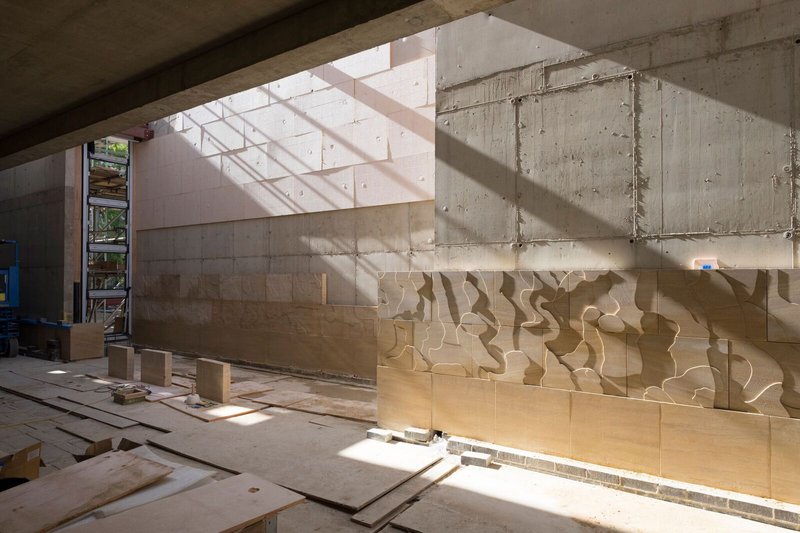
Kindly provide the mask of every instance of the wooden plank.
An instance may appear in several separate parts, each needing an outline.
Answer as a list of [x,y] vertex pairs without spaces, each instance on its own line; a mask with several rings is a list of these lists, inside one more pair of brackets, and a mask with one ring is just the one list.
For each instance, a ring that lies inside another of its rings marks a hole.
[[281,407],[287,407],[300,401],[309,399],[314,397],[316,395],[308,393],[290,390],[275,390],[259,396],[249,398],[251,401]]
[[[166,431],[178,431],[190,429],[203,422],[193,417],[175,416],[174,410],[160,404],[163,402],[142,402],[126,405],[121,405],[114,403],[109,393],[103,395],[92,392],[67,391],[61,397],[72,402],[90,405],[95,409],[131,420],[146,426]],[[100,401],[96,400],[98,396]]]
[[50,399],[42,400],[45,404],[70,413],[87,417],[121,429],[137,425],[138,422],[118,416],[87,406],[61,398]]
[[406,482],[352,516],[351,520],[364,526],[373,527],[402,511],[404,504],[432,485],[459,468],[457,460],[446,460],[438,463]]
[[[275,408],[235,417],[226,423],[205,424],[190,431],[165,434],[149,440],[154,445],[233,472],[251,472],[319,501],[329,502],[357,511],[440,459],[435,451],[428,448],[404,443],[386,443],[365,439],[363,430],[354,430],[350,421],[338,427],[328,427],[308,422],[316,417],[301,412]],[[308,469],[309,459],[315,467]]]
[[71,435],[76,436],[89,442],[95,442],[109,438],[116,439],[125,438],[128,440],[141,444],[145,444],[147,440],[165,432],[147,427],[138,424],[129,428],[119,429],[113,427],[91,419],[86,419],[59,425],[58,429]]
[[79,531],[83,533],[104,533],[112,531],[116,533],[138,533],[142,531],[191,531],[195,533],[225,533],[238,531],[248,526],[272,517],[279,512],[302,502],[304,498],[300,495],[251,474],[241,474],[226,479],[175,495],[96,521],[64,529],[64,531]]
[[273,390],[273,387],[254,381],[242,381],[238,382],[235,382],[230,385],[230,397],[239,397],[252,394],[265,393]]
[[129,494],[168,475],[173,469],[164,465],[144,459],[127,451],[109,452],[0,493],[0,531],[22,533],[46,531],[82,514]]
[[367,402],[329,397],[320,395],[313,395],[313,397],[305,399],[290,405],[290,408],[307,412],[334,416],[359,421],[376,422],[377,418],[377,405],[373,402]]
[[[15,372],[15,373],[43,382],[78,391],[92,391],[101,388],[105,385],[112,385],[112,382],[90,377],[81,368],[76,362],[62,365],[43,367],[32,369],[27,369]],[[96,369],[86,371],[91,372],[96,371]]]
[[113,437],[118,429],[104,423],[89,418],[68,423],[57,426],[59,430],[91,442],[95,442]]
[[185,402],[186,396],[164,399],[161,403],[190,416],[209,422],[227,419],[255,412],[265,408],[263,404],[258,403],[236,398],[227,403],[214,405],[206,408],[189,406]]

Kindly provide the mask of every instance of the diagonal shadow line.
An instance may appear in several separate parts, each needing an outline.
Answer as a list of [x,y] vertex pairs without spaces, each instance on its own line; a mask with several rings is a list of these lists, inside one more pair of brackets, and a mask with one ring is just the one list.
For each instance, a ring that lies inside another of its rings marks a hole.
[[[453,168],[462,174],[498,194],[506,194],[498,180],[488,180],[487,177],[501,175],[514,176],[515,181],[521,178],[516,172],[450,134],[439,129],[437,133],[444,142],[448,143],[451,153],[456,153],[460,157],[452,157],[446,162]],[[676,261],[663,255],[649,247],[634,244],[637,248],[638,257],[642,258],[646,264],[661,264],[659,270],[686,270]],[[607,221],[578,207],[574,207],[575,215],[585,219],[607,234],[614,235],[615,228]],[[562,205],[571,205],[568,200],[532,182],[526,182],[544,202],[551,203],[557,202]],[[731,298],[731,294],[712,284],[707,284],[707,294],[715,301],[725,302]],[[722,328],[718,330],[710,330],[709,335],[719,338],[741,338],[741,332]],[[685,308],[690,309],[697,304],[677,290],[669,296]],[[726,278],[733,292],[733,280]],[[592,240],[585,242],[591,247]],[[601,243],[596,243],[595,247],[600,247]],[[719,272],[725,277],[724,270]],[[743,315],[742,322],[746,321]],[[436,216],[440,215],[439,209]]]
[[[352,77],[341,70],[331,65],[325,65],[321,78],[328,83],[332,84],[335,79],[346,79],[353,82],[355,87],[354,94],[355,99],[391,120],[400,126],[416,134],[414,122],[415,119],[420,120],[423,125],[421,129],[423,138],[430,143],[435,143],[435,122],[416,112],[416,110],[397,100],[390,97],[360,80]],[[385,109],[399,108],[403,111],[386,114]],[[330,70],[336,74],[336,78],[326,73]],[[360,93],[368,98],[356,96]]]
[[[282,195],[278,194],[266,185],[262,176],[257,170],[246,164],[240,158],[236,158],[236,164],[252,177],[255,183],[259,183],[260,187],[271,194],[272,196],[286,207],[294,211],[298,210],[299,204],[292,200],[288,200]],[[189,118],[193,125],[200,130],[201,138],[201,145],[203,141],[202,137],[205,131],[204,124],[201,124]],[[224,120],[224,117],[215,112],[211,109],[207,108],[209,113],[216,117],[219,120]],[[287,167],[275,161],[290,174],[286,176],[281,176],[277,179],[294,175]],[[302,164],[302,162],[282,146],[278,146],[290,156],[293,157]],[[229,150],[229,152],[240,152],[246,149],[246,147],[241,149]],[[250,123],[242,118],[243,128]],[[224,176],[222,169],[222,165],[220,165],[220,179]],[[242,131],[243,141],[248,140]],[[226,152],[220,152],[220,157]],[[225,104],[221,102],[221,104],[225,109]],[[268,154],[262,151],[265,155],[269,158]],[[219,141],[218,137],[211,136]],[[258,200],[253,201],[260,204]],[[229,154],[234,156],[237,154]],[[221,145],[223,143],[217,142]]]
[[[775,106],[767,99],[754,97],[753,93],[741,90],[746,80],[740,79],[741,83],[713,83],[707,73],[713,69],[720,56],[735,54],[755,46],[767,46],[771,43],[785,40],[790,54],[789,42],[795,38],[791,33],[785,37],[741,48],[725,49],[724,41],[743,14],[737,13],[711,20],[703,24],[707,28],[712,28],[721,43],[719,49],[701,57],[686,59],[660,66],[650,67],[650,53],[643,56],[630,53],[631,48],[653,41],[657,36],[673,33],[679,36],[684,30],[695,31],[697,26],[682,26],[662,29],[653,34],[631,38],[605,45],[598,46],[591,35],[576,31],[569,25],[547,23],[552,21],[532,17],[533,20],[523,21],[507,12],[501,7],[492,11],[491,15],[531,33],[530,39],[541,38],[552,39],[591,54],[583,58],[555,65],[559,66],[594,59],[606,59],[647,75],[652,75],[677,65],[687,65],[694,62],[701,65],[689,75],[675,75],[663,80],[698,95],[753,114],[780,126],[792,127],[792,111],[781,113],[780,106]],[[641,23],[641,9],[622,9],[615,13],[614,25],[618,27],[635,27]],[[585,0],[579,0],[586,4],[598,4]],[[776,9],[772,5],[760,10]],[[602,33],[605,28],[596,28],[597,32]],[[587,12],[591,13],[591,7],[587,7]]]
[[363,159],[366,162],[346,166],[373,165],[379,165],[384,164],[381,170],[388,175],[405,188],[416,194],[425,192],[412,184],[403,176],[396,171],[390,168],[386,163],[390,163],[392,159],[381,161],[377,161],[371,160],[371,156],[354,144],[325,126],[320,122],[306,115],[302,110],[291,104],[286,100],[277,101],[277,103],[291,110],[294,114],[314,127],[320,130],[326,135],[343,145]]

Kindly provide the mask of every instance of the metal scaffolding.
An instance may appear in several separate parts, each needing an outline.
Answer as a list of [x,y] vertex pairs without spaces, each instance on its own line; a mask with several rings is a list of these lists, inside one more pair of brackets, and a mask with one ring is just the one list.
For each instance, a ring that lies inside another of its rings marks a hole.
[[82,224],[83,228],[82,263],[82,296],[81,305],[83,322],[103,322],[107,340],[118,340],[129,337],[131,330],[130,318],[131,222],[131,143],[126,140],[109,137],[84,145],[83,154],[83,183]]

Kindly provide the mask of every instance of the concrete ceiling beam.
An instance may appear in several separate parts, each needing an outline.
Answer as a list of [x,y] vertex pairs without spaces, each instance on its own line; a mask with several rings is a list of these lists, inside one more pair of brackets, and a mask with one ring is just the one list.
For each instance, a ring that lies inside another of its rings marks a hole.
[[[351,0],[325,0],[231,39],[224,43],[139,78],[42,119],[35,118],[0,139],[0,169],[8,168],[153,120],[335,60],[504,3],[509,0],[382,0],[378,2]],[[65,81],[76,83],[70,76],[70,64],[62,64],[60,68]],[[14,94],[0,94],[2,105],[14,105]],[[153,65],[164,64],[165,57],[153,57]],[[74,39],[92,38],[75,34]],[[87,86],[86,91],[89,98],[91,88]]]

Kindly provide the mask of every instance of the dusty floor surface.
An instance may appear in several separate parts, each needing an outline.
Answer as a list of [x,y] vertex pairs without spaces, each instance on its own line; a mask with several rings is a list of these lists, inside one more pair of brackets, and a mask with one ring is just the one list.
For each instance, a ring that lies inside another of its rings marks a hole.
[[[284,375],[236,366],[231,369],[234,382],[257,382],[277,391],[291,391],[304,394],[252,394],[242,400],[265,401],[279,397],[289,405],[263,403],[257,412],[210,423],[155,401],[122,407],[111,403],[105,358],[64,364],[23,357],[12,359],[0,359],[0,451],[14,451],[40,440],[43,444],[43,476],[76,463],[73,454],[83,454],[88,444],[102,438],[127,439],[147,445],[149,441],[170,441],[166,433],[195,435],[204,428],[224,424],[230,435],[248,434],[245,428],[269,419],[280,420],[280,425],[263,425],[272,440],[283,434],[321,429],[363,436],[374,423],[375,390],[369,388]],[[450,531],[468,532],[593,531],[779,531],[777,527],[543,474],[506,466],[490,468],[462,467],[418,495],[414,500],[370,528],[351,522],[352,510],[344,511],[342,506],[310,500],[279,515],[279,531],[284,533],[393,531],[398,530],[429,532]],[[384,468],[379,452],[362,450],[358,441],[345,449],[325,450],[325,431],[313,432],[316,449],[348,461],[368,462],[373,470],[353,468],[356,483],[359,475],[375,477],[375,465]],[[230,464],[203,463],[149,443],[150,450],[165,460],[214,472],[212,478],[218,480],[232,476]],[[344,472],[314,472],[314,456],[298,450],[286,460],[297,460],[297,478],[343,476]],[[175,355],[173,366],[177,384],[189,385],[193,378],[194,360]],[[132,421],[136,424],[121,429],[91,417],[111,415],[109,422]],[[352,405],[355,401],[358,421],[339,417]],[[81,403],[92,408],[79,414],[64,412],[64,405],[81,408]],[[164,396],[179,395],[182,390],[173,386]],[[269,453],[254,444],[252,454]],[[419,454],[431,454],[430,448],[419,447]]]

